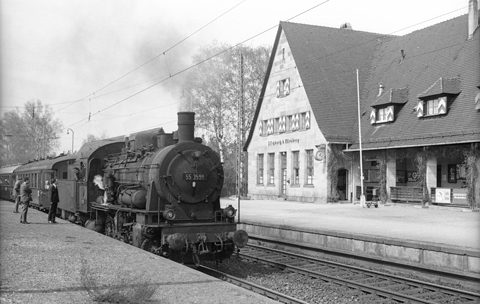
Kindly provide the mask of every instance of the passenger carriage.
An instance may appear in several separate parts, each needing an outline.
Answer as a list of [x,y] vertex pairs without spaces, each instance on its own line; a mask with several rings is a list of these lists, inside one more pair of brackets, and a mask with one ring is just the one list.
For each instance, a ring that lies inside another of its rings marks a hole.
[[17,178],[16,177],[14,170],[21,166],[20,165],[20,164],[16,165],[10,166],[0,168],[0,197],[1,199],[10,200],[15,200],[14,187]]
[[74,162],[76,155],[62,155],[54,158],[31,162],[17,167],[14,171],[15,176],[28,177],[30,181],[30,187],[32,191],[32,200],[30,204],[31,206],[40,210],[48,210],[50,206],[50,197],[49,190],[52,178],[56,178],[60,180],[68,178],[68,168],[69,164]]

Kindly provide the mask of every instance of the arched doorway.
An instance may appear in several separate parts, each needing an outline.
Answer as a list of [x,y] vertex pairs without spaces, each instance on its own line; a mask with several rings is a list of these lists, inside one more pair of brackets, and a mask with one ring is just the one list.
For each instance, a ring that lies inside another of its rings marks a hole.
[[347,180],[348,175],[348,171],[345,169],[339,169],[337,175],[338,179],[337,184],[337,188],[339,196],[339,200],[343,201],[348,200],[347,192],[348,186],[348,178]]

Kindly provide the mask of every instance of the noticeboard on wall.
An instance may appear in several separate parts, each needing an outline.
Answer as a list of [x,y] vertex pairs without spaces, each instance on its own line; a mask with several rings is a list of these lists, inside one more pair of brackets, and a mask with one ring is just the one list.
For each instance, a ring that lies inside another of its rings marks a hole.
[[451,202],[451,189],[449,188],[436,188],[435,191],[435,203],[446,203],[450,204]]

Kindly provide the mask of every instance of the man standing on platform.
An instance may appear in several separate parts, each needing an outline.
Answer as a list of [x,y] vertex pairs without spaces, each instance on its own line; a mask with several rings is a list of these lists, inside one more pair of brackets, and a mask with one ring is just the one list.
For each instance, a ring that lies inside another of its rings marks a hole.
[[32,199],[31,195],[32,191],[29,186],[29,178],[25,177],[23,183],[20,188],[21,200],[22,206],[22,210],[21,214],[20,223],[26,224],[30,224],[27,220],[27,214],[30,202]]
[[17,180],[14,186],[15,205],[14,213],[18,213],[18,209],[20,202],[20,189],[22,182],[22,177],[18,176],[17,179]]
[[51,202],[50,209],[48,215],[48,223],[56,223],[55,219],[56,217],[57,210],[57,206],[59,201],[59,197],[57,185],[57,180],[58,179],[54,178],[52,180],[50,190],[49,188],[50,194],[50,198]]

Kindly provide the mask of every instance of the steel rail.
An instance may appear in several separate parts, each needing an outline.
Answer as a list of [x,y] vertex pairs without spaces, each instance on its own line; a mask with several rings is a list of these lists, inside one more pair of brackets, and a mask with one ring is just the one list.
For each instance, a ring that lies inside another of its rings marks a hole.
[[207,267],[201,265],[196,269],[204,273],[215,277],[220,278],[228,282],[249,290],[258,294],[265,296],[274,300],[279,301],[283,303],[294,304],[308,304],[308,303],[273,290],[263,287],[231,275],[226,274],[217,270]]
[[[329,261],[319,259],[256,245],[249,244],[246,248],[254,248],[253,251],[258,250],[269,255],[265,256],[255,256],[242,251],[240,255],[250,259],[258,260],[284,269],[288,269],[316,278],[320,278],[347,286],[354,289],[358,289],[371,295],[375,295],[382,298],[411,303],[437,303],[418,297],[421,296],[439,294],[476,303],[480,298],[480,294],[416,280],[388,274],[376,271]],[[314,270],[306,269],[305,266],[309,266],[309,268],[324,268],[331,267],[330,272],[339,270],[348,272],[352,279],[346,279],[326,273],[324,269]],[[400,287],[409,287],[411,295],[404,293],[393,291],[371,285],[383,285],[390,282],[389,287],[395,286]],[[271,261],[274,257],[282,259],[293,259],[293,264],[286,261]],[[378,279],[383,281],[369,284],[358,281],[367,281],[372,279]],[[367,276],[371,277],[364,277],[358,280],[358,277]],[[309,265],[296,265],[300,263]],[[354,280],[357,276],[357,281]]]

